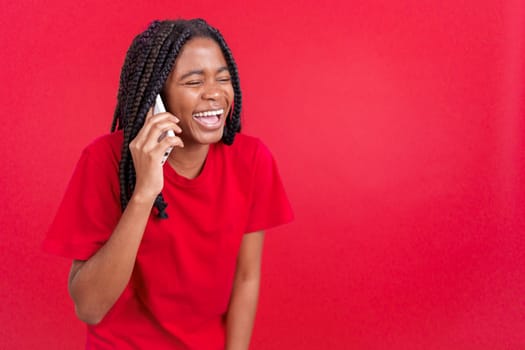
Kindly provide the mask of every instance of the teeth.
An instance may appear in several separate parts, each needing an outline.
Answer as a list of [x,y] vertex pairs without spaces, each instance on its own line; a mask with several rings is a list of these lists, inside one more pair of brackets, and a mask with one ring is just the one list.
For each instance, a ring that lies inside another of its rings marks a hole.
[[223,109],[218,109],[220,110],[217,110],[201,112],[193,114],[193,117],[206,117],[216,115],[220,115],[224,113]]

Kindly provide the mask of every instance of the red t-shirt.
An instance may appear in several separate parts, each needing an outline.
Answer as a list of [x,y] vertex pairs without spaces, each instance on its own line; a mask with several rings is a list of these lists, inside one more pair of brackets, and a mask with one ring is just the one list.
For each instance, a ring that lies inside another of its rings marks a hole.
[[[215,349],[223,349],[225,342],[225,327],[224,318],[230,298],[238,253],[243,234],[266,229],[291,221],[293,215],[271,153],[258,139],[238,133],[232,146],[219,143],[211,145],[203,170],[197,178],[191,180],[180,176],[167,163],[164,167],[164,187],[162,192],[167,204],[168,219],[159,219],[152,210],[137,256],[134,271],[126,289],[99,325],[88,326],[87,349]],[[44,244],[46,251],[72,259],[87,260],[108,240],[121,215],[118,171],[123,134],[119,131],[94,140],[83,152]]]

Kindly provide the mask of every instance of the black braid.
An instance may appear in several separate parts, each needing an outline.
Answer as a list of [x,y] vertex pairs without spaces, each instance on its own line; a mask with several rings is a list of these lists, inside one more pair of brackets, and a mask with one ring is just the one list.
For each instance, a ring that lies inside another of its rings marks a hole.
[[232,145],[236,133],[240,132],[241,126],[240,119],[240,115],[242,104],[242,95],[239,80],[237,66],[233,58],[233,56],[222,35],[217,29],[211,28],[214,34],[214,38],[218,43],[225,57],[232,80],[232,85],[234,92],[234,102],[233,109],[228,116],[223,135],[223,142],[228,145]]
[[[147,113],[153,104],[157,94],[161,93],[175,62],[185,43],[193,37],[209,37],[218,43],[227,63],[234,93],[234,101],[232,109],[227,117],[223,133],[222,142],[228,145],[233,143],[235,135],[241,128],[240,118],[242,99],[237,67],[230,50],[220,32],[201,19],[177,20],[153,21],[148,28],[134,39],[128,50],[121,74],[117,102],[110,131],[123,130],[124,136],[121,153],[122,155],[119,168],[119,176],[121,195],[121,206],[123,211],[129,202],[136,183],[136,175],[129,147],[130,142],[135,138],[144,124]],[[158,217],[167,218],[166,208],[167,204],[160,193],[155,200],[154,205],[158,212]]]

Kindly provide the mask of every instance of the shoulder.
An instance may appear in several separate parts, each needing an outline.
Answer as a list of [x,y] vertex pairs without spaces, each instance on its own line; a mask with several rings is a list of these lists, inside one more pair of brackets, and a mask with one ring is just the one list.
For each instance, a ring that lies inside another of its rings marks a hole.
[[83,156],[102,161],[109,161],[119,163],[121,156],[121,152],[123,140],[123,134],[122,130],[118,130],[118,131],[100,136],[96,138],[87,145],[83,151]]
[[236,157],[243,160],[251,163],[256,162],[261,158],[265,159],[272,158],[271,152],[270,151],[263,141],[256,137],[244,134],[239,133],[235,137],[234,143],[230,146],[223,145],[227,150],[230,153]]
[[222,158],[222,162],[224,169],[230,169],[240,177],[253,183],[254,179],[260,175],[273,172],[276,165],[271,152],[264,142],[258,138],[244,134],[237,134],[233,144],[229,146],[223,144],[219,144],[220,153]]
[[118,174],[119,164],[121,157],[121,152],[123,137],[123,133],[119,131],[98,137],[92,141],[84,148],[76,165],[76,172],[82,172],[99,178],[103,178],[102,174],[110,175],[111,174]]

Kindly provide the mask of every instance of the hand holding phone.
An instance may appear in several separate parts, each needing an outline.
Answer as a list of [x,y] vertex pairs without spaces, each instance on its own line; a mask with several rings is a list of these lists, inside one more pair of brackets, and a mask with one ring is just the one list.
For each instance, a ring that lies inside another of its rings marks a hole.
[[[157,95],[156,98],[153,110],[153,114],[163,113],[166,112],[166,109],[160,95]],[[165,163],[169,156],[173,148],[174,147],[169,147],[165,152],[161,161],[161,166]],[[161,138],[168,136],[172,137],[176,136],[173,130],[169,130],[164,134],[166,135],[161,135]]]

